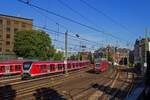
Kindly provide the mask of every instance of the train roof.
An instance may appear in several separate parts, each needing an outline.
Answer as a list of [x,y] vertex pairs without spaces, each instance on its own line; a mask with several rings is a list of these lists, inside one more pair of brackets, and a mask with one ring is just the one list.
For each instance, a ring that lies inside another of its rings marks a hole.
[[[48,63],[55,64],[64,64],[64,61],[24,61],[26,62],[24,63],[29,62],[36,64],[50,64]],[[84,61],[66,61],[69,63],[74,63],[83,62],[87,62],[87,60],[82,60]]]
[[2,60],[4,61],[0,61],[0,64],[20,64],[24,62],[23,60]]

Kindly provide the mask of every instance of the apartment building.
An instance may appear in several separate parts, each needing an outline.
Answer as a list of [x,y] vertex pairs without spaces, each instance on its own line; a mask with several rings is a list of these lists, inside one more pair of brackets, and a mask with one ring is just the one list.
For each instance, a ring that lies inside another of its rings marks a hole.
[[32,19],[25,18],[13,16],[8,15],[0,14],[0,54],[8,54],[13,53],[14,41],[14,33],[18,30],[31,30],[32,28]]

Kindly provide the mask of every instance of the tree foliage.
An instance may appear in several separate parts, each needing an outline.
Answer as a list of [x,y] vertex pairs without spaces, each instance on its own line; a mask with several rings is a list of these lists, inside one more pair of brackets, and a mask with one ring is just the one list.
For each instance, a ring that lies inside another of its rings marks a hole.
[[113,58],[109,53],[108,55],[108,61],[109,61],[113,62]]
[[92,53],[90,51],[88,55],[88,59],[91,63],[93,60]]
[[59,52],[55,53],[53,58],[55,61],[59,61],[63,60],[63,53],[62,52]]
[[53,46],[52,45],[51,39],[47,33],[41,30],[24,30],[20,31],[17,31],[15,34],[14,51],[17,55],[25,58],[31,58],[43,60],[49,59],[54,56],[55,50]]
[[70,60],[77,60],[74,54],[70,56]]

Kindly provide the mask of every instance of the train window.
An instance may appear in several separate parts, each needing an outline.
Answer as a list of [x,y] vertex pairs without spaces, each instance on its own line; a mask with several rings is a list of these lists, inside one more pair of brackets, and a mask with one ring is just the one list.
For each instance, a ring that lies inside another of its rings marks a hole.
[[10,70],[14,70],[14,66],[12,64],[10,67]]
[[43,70],[43,65],[40,65],[40,70]]
[[97,69],[100,65],[101,64],[96,64]]
[[20,65],[16,65],[16,70],[20,70],[21,68],[21,66]]
[[39,66],[40,65],[36,65],[37,69]]
[[71,64],[68,64],[67,68],[71,68]]
[[43,65],[43,69],[46,70],[47,70],[47,66],[45,65]]
[[76,63],[76,67],[78,67],[78,63]]
[[58,67],[58,69],[62,69],[62,65],[59,64]]
[[80,68],[82,66],[81,62],[80,64]]
[[54,69],[54,65],[51,65],[50,70],[53,71]]
[[5,66],[0,66],[0,71],[3,71],[1,72],[5,71]]
[[65,65],[63,64],[62,66],[65,71]]
[[58,69],[58,65],[55,65],[55,69],[57,70]]
[[47,69],[49,70],[51,66],[49,65],[47,65]]
[[32,63],[33,62],[27,62],[23,63],[23,70],[29,70]]
[[73,69],[75,67],[75,63],[73,63]]

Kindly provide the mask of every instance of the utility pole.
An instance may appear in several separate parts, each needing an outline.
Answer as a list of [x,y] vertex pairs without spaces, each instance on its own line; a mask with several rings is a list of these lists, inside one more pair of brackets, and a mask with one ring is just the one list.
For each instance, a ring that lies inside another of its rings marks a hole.
[[67,46],[68,42],[67,44],[68,40],[67,41],[68,37],[68,32],[66,30],[65,35],[65,58],[64,62],[65,66],[65,75],[68,75],[67,65],[67,61],[68,57],[66,56],[68,56],[67,54],[68,50],[67,52]]
[[144,61],[145,59],[144,64],[144,68],[145,66],[144,70],[145,72],[147,65],[147,52],[148,42],[147,35],[148,31],[146,27],[145,30],[145,56]]
[[58,30],[56,38],[58,41],[59,37],[59,23],[56,23],[58,26],[57,32]]
[[107,60],[109,60],[109,44],[107,47]]

